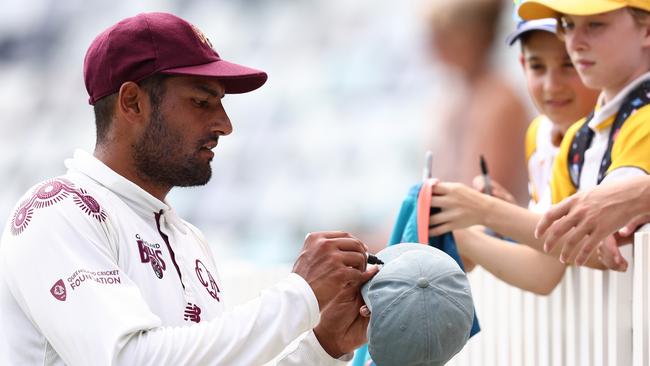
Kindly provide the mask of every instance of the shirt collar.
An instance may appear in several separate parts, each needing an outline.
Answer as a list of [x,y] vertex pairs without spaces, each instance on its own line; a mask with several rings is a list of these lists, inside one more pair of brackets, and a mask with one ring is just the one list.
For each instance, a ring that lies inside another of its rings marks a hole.
[[65,160],[64,164],[68,168],[68,172],[77,172],[82,174],[97,182],[122,198],[130,206],[138,211],[148,215],[162,211],[168,211],[172,209],[167,203],[159,200],[134,183],[115,172],[102,162],[92,155],[85,151],[80,149],[76,149],[72,158]]
[[594,116],[588,123],[589,128],[593,130],[600,130],[610,125],[614,120],[609,121],[619,110],[626,96],[635,88],[643,82],[650,79],[650,72],[647,72],[634,80],[625,86],[612,100],[605,104],[603,100],[603,94],[599,95],[597,106],[594,112]]

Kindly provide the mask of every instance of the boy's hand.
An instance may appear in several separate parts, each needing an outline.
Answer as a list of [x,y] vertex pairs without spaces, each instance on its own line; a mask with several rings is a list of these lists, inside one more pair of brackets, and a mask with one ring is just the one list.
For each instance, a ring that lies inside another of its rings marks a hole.
[[[494,197],[498,198],[513,204],[517,204],[516,200],[510,192],[497,182],[494,180],[490,180],[491,188],[491,192]],[[474,189],[478,190],[479,192],[486,193],[485,180],[482,175],[477,175],[473,180],[472,184]]]
[[432,193],[431,206],[440,208],[442,212],[434,214],[430,218],[430,226],[436,226],[429,229],[429,235],[436,236],[457,229],[465,228],[470,226],[483,224],[482,220],[487,204],[486,200],[487,196],[461,183],[442,182],[438,182],[432,186]]
[[625,238],[617,235],[610,235],[600,244],[597,251],[598,253],[598,259],[608,268],[617,271],[625,272],[628,267],[628,263],[620,253],[619,246],[630,244],[629,238]]

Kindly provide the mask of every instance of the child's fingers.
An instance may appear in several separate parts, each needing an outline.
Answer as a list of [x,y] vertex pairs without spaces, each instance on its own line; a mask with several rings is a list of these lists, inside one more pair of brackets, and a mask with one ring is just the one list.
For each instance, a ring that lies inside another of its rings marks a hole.
[[429,229],[429,236],[439,236],[444,234],[453,230],[452,226],[449,224],[443,224]]
[[444,195],[448,194],[450,190],[449,183],[445,182],[440,182],[439,180],[436,184],[432,185],[432,193],[434,196],[437,195]]
[[429,228],[430,227],[447,223],[451,221],[452,217],[451,213],[447,211],[442,211],[440,212],[430,216],[429,224]]
[[594,251],[598,248],[599,242],[596,238],[591,236],[588,236],[584,238],[583,242],[579,245],[580,251],[577,256],[575,261],[576,265],[582,266],[586,263],[588,259]]
[[443,209],[453,205],[451,203],[451,198],[448,196],[437,196],[433,195],[431,199],[431,207],[435,207]]

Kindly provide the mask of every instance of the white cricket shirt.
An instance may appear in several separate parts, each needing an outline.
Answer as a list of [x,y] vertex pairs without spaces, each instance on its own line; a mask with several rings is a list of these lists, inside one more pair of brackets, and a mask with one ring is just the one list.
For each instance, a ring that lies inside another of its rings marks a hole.
[[[112,170],[88,153],[79,150],[66,163],[68,174],[38,184],[23,197],[10,217],[0,243],[0,365],[261,365],[282,354],[276,361],[281,365],[323,365],[344,363],[330,357],[320,346],[311,330],[319,321],[319,307],[311,288],[300,276],[293,273],[252,301],[226,312],[223,303],[225,294],[208,245],[199,230],[179,218],[167,203],[160,201]],[[290,349],[284,349],[297,338]]]

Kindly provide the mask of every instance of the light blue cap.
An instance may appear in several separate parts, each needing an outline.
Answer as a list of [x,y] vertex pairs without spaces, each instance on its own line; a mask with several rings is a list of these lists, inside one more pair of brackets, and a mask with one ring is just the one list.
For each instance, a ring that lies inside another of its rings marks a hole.
[[374,362],[380,366],[430,366],[443,365],[462,349],[469,338],[474,316],[473,302],[467,277],[456,262],[447,254],[431,246],[417,243],[404,243],[389,246],[378,253],[377,257],[385,263],[374,277],[362,287],[361,292],[365,302],[372,312],[368,329],[368,350]]
[[506,43],[511,46],[524,34],[531,31],[544,31],[556,34],[557,28],[557,23],[556,19],[550,18],[546,18],[542,19],[539,19],[527,21],[522,20],[517,24],[517,29],[507,36]]

